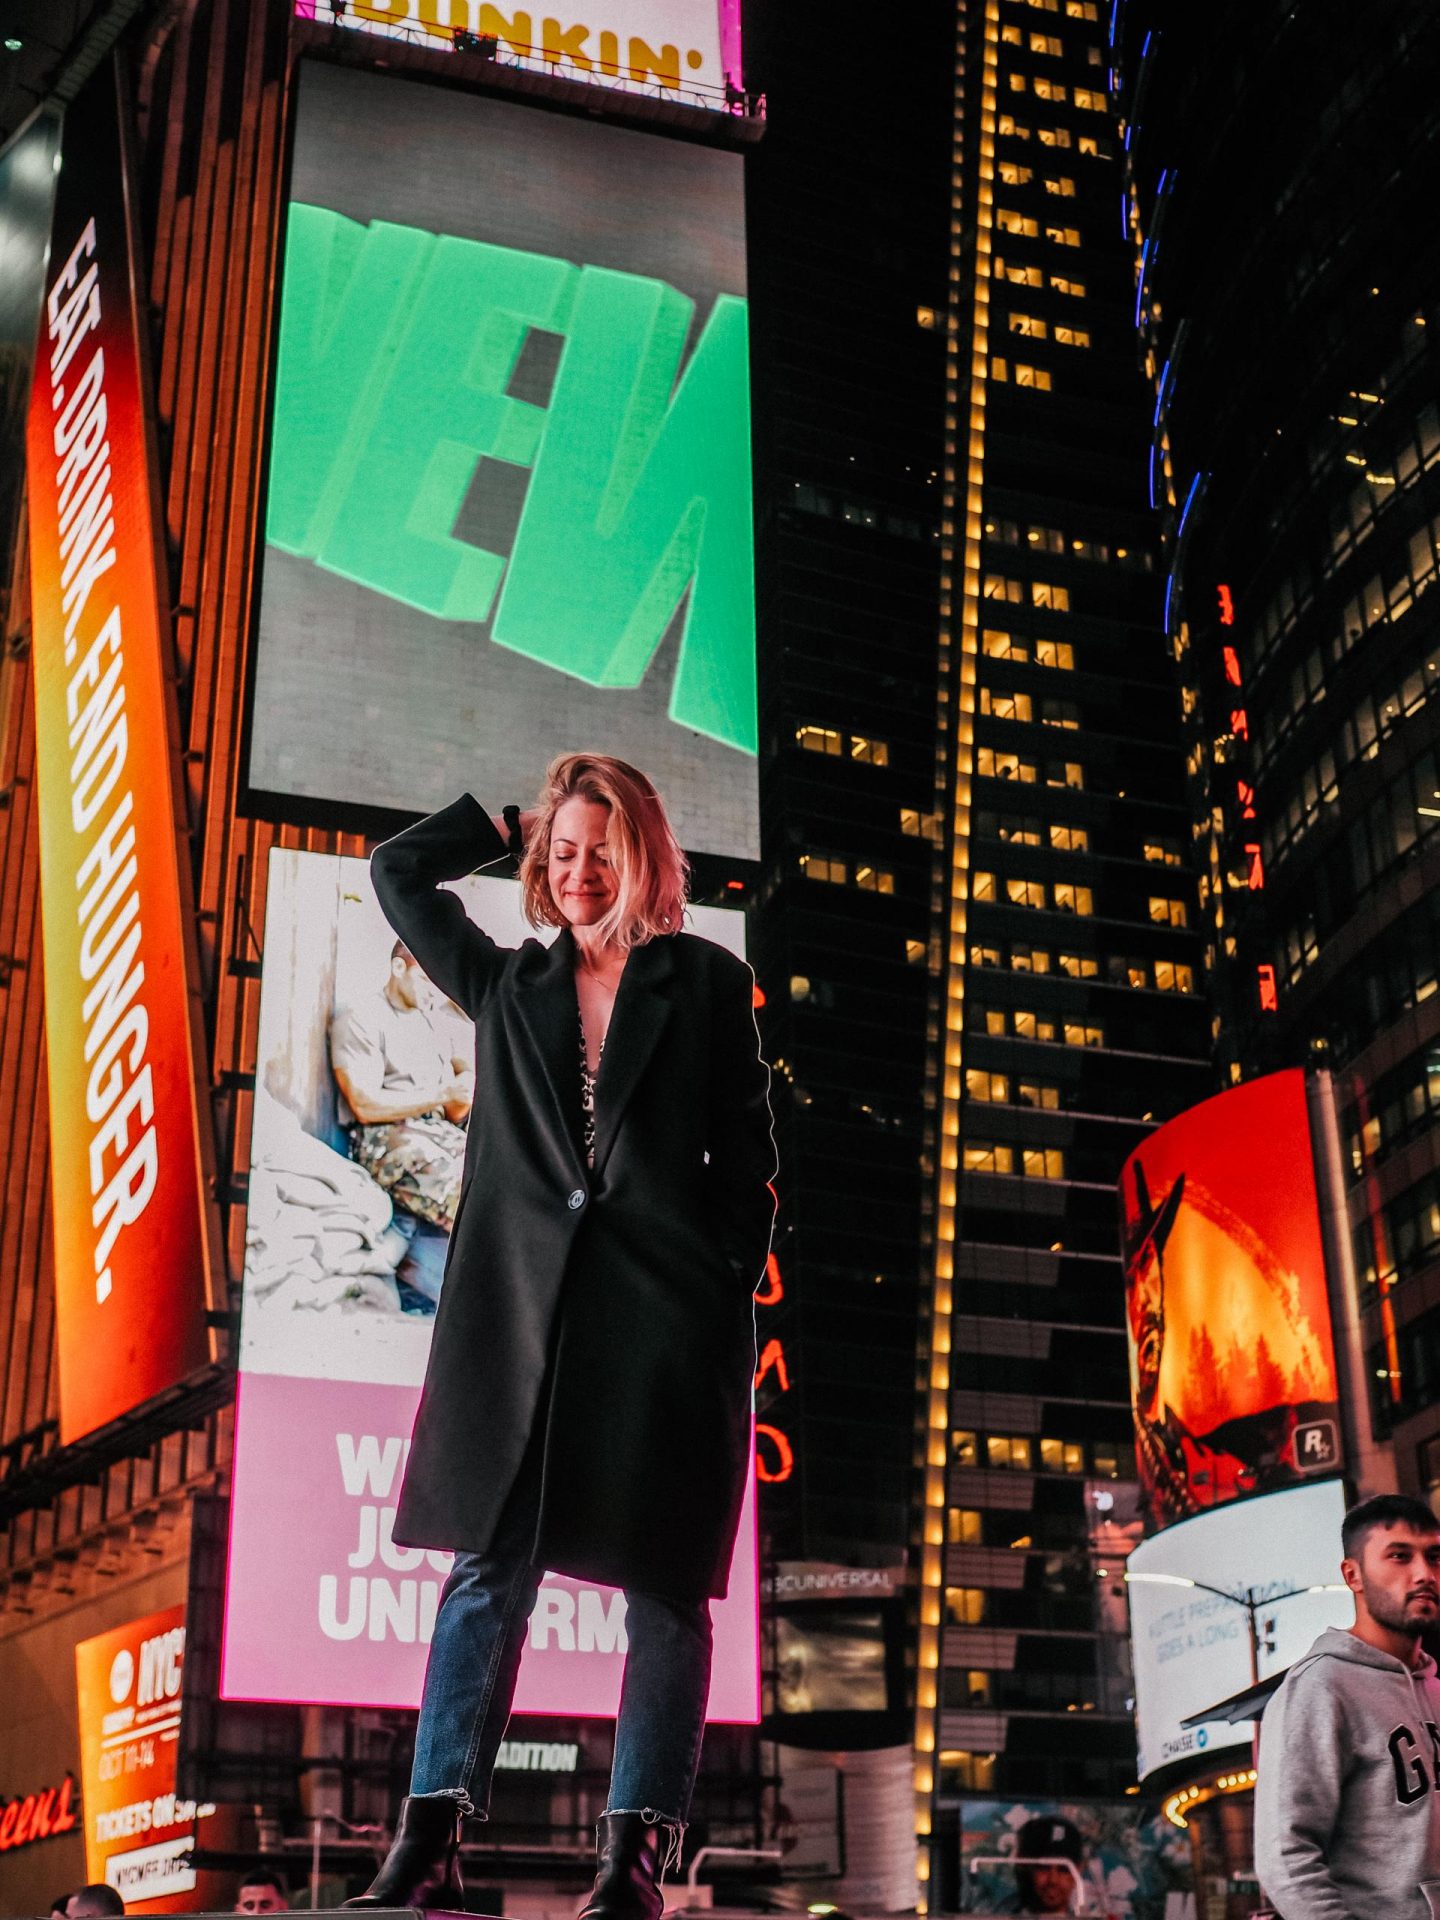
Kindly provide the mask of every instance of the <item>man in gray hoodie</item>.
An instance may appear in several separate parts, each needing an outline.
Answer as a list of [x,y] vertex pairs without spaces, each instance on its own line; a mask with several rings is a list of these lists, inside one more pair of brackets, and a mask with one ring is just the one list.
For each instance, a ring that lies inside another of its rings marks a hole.
[[1260,1882],[1284,1920],[1440,1920],[1440,1689],[1435,1661],[1420,1647],[1421,1633],[1440,1621],[1440,1523],[1421,1500],[1408,1496],[1382,1494],[1349,1511],[1342,1528],[1342,1575],[1354,1597],[1357,1621],[1350,1630],[1328,1629],[1290,1670],[1263,1714],[1255,1809],[1255,1860]]

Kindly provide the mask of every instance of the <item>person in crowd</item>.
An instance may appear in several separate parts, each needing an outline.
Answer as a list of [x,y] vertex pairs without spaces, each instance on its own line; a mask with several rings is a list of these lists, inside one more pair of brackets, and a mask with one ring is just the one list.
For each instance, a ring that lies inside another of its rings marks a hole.
[[1422,1647],[1422,1635],[1440,1620],[1440,1523],[1424,1502],[1410,1495],[1380,1495],[1353,1507],[1343,1520],[1341,1573],[1356,1602],[1353,1628],[1326,1630],[1289,1670],[1263,1715],[1255,1809],[1255,1859],[1262,1888],[1286,1920],[1431,1920],[1440,1910],[1440,1689],[1434,1660]]
[[1068,1915],[1075,1912],[1080,1883],[1067,1861],[1080,1870],[1084,1859],[1084,1840],[1078,1828],[1067,1818],[1057,1814],[1032,1817],[1019,1828],[1016,1840],[1016,1900],[1008,1910],[1016,1915]]
[[[543,1569],[625,1590],[628,1644],[608,1802],[597,1829],[597,1870],[585,1920],[658,1920],[663,1870],[678,1857],[700,1752],[711,1668],[710,1600],[724,1594],[748,1470],[755,1348],[753,1294],[764,1274],[773,1222],[775,1154],[750,968],[725,949],[684,930],[687,866],[654,785],[625,761],[587,752],[554,760],[535,810],[505,809],[504,828],[467,795],[378,848],[371,864],[378,898],[401,942],[474,1023],[477,1105],[424,1389],[393,1529],[395,1543],[455,1550],[431,1641],[410,1783],[390,1852],[370,1889],[350,1906],[445,1906],[462,1898],[456,1861],[461,1817],[483,1815]],[[505,857],[515,855],[530,923],[559,931],[554,941],[504,949],[473,923],[448,883]]]
[[90,1883],[83,1886],[69,1896],[65,1910],[68,1920],[98,1920],[106,1916],[123,1916],[126,1910],[123,1900],[116,1889],[105,1883]]
[[455,1054],[455,1025],[440,1005],[430,981],[402,940],[394,943],[387,978],[379,990],[335,1014],[329,1036],[332,1069],[341,1095],[340,1120],[349,1128],[352,1156],[405,1212],[448,1231],[453,1227],[461,1186],[473,1080],[467,1064]]
[[289,1911],[289,1892],[287,1882],[278,1871],[267,1867],[258,1867],[245,1873],[241,1881],[233,1911],[237,1914],[267,1914]]

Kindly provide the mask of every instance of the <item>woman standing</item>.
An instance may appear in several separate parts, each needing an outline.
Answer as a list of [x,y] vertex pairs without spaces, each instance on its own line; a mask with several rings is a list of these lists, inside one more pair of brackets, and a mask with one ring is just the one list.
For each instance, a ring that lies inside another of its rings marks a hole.
[[507,837],[468,795],[379,847],[371,863],[378,897],[396,933],[476,1025],[476,1077],[465,1169],[424,1390],[393,1531],[398,1544],[455,1549],[427,1661],[411,1784],[389,1856],[359,1906],[442,1906],[460,1898],[456,1854],[461,1816],[483,1813],[517,1675],[527,1620],[545,1568],[626,1590],[628,1646],[608,1807],[598,1823],[598,1870],[587,1920],[655,1920],[666,1858],[677,1858],[699,1757],[711,1665],[710,1598],[723,1596],[748,1468],[754,1352],[753,1296],[769,1252],[775,1163],[766,1068],[758,1054],[751,969],[720,946],[682,931],[687,867],[654,788],[634,767],[605,755],[570,754],[553,762],[535,812],[505,811],[530,923],[561,929],[553,944],[503,949],[476,927],[444,884],[505,856]]

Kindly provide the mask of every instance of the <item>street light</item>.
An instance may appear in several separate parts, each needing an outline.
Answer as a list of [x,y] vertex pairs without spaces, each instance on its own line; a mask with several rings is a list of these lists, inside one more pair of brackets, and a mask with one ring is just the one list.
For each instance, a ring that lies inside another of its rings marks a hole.
[[[1223,1589],[1189,1577],[1165,1574],[1133,1573],[1127,1570],[1123,1576],[1126,1583],[1162,1584],[1196,1589],[1245,1609],[1247,1617],[1252,1684],[1259,1681],[1258,1663],[1261,1644],[1257,1621],[1258,1612],[1301,1595],[1348,1591],[1342,1582],[1303,1586],[1261,1597],[1254,1586],[1238,1591]],[[1267,1641],[1264,1651],[1273,1652],[1273,1645]]]

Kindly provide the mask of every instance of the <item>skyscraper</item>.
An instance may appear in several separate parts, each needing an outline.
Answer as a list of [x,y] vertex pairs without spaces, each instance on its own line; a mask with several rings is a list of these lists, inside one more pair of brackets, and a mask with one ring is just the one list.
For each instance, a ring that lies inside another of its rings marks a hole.
[[1164,573],[1145,481],[1150,403],[1135,363],[1133,265],[1120,215],[1121,135],[1109,100],[1106,23],[1095,0],[995,0],[960,8],[955,58],[937,755],[936,947],[930,1036],[929,1292],[922,1319],[922,1484],[916,1739],[918,1829],[929,1838],[934,1905],[955,1905],[955,1843],[968,1801],[988,1794],[1121,1797],[1135,1775],[1123,1633],[1094,1544],[1134,1509],[1134,1464],[1113,1189],[1122,1159],[1147,1128],[1207,1091],[1206,1038],[1173,677],[1163,638]]
[[1393,1437],[1399,1483],[1434,1496],[1440,1481],[1440,1313],[1432,1304],[1440,1261],[1440,1037],[1437,798],[1437,558],[1440,554],[1440,415],[1436,407],[1439,264],[1427,199],[1440,128],[1431,76],[1440,46],[1440,23],[1424,8],[1235,6],[1123,9],[1118,34],[1128,146],[1127,202],[1141,268],[1137,312],[1155,406],[1154,468],[1174,547],[1168,630],[1185,682],[1191,796],[1206,954],[1216,990],[1216,1049],[1229,1079],[1288,1063],[1332,1069],[1376,1440]]

